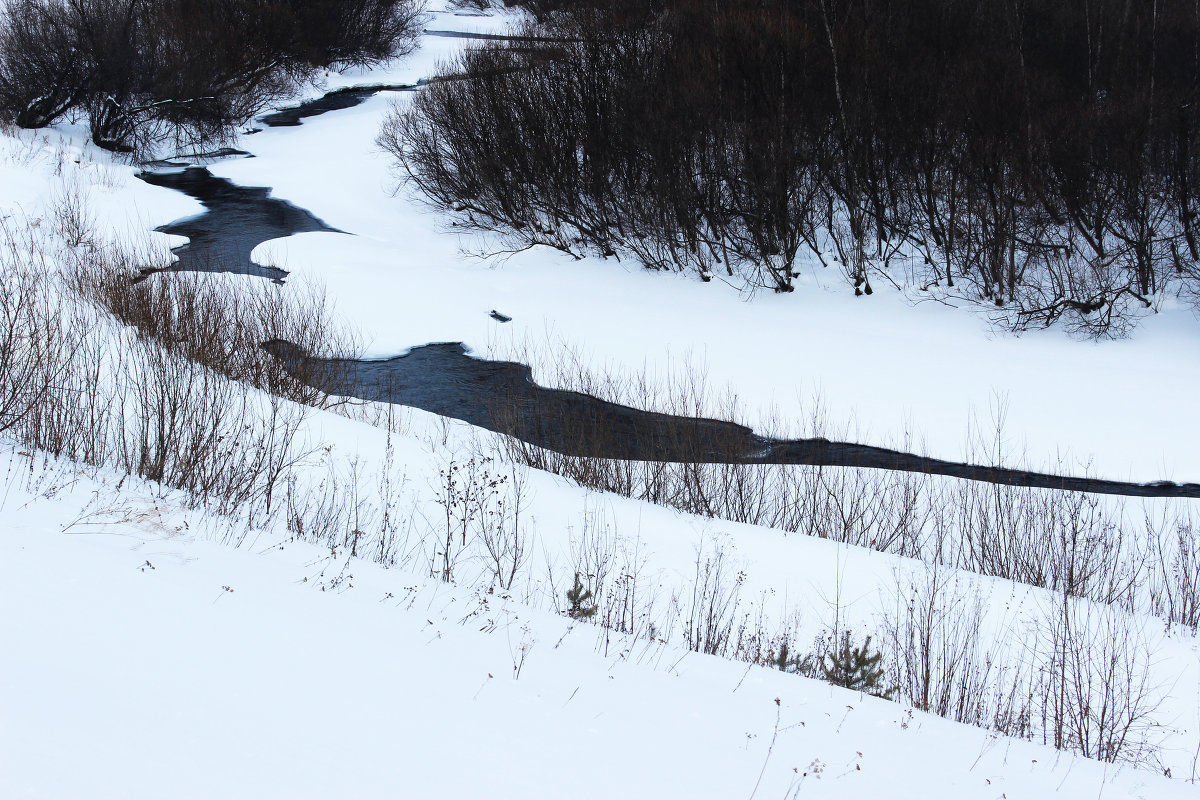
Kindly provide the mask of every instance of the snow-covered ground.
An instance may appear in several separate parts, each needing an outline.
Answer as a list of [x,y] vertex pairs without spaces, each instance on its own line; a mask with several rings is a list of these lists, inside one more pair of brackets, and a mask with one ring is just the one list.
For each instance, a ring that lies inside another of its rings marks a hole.
[[595,629],[508,599],[425,581],[418,575],[334,557],[320,548],[262,537],[237,549],[216,542],[228,523],[180,510],[178,500],[139,486],[116,490],[117,476],[79,477],[10,451],[0,454],[6,477],[0,557],[6,576],[0,587],[0,634],[5,644],[0,684],[0,792],[6,797],[678,797],[895,797],[900,798],[1191,797],[1196,787],[1135,769],[1114,767],[988,733],[818,682],[644,642],[597,651]]
[[[194,509],[168,490],[45,460],[6,445],[0,456],[0,797],[412,796],[751,797],[1193,797],[1200,743],[1200,642],[1144,617],[1136,625],[1153,646],[1163,763],[1175,778],[1079,758],[794,675],[688,652],[679,642],[629,641],[554,613],[547,576],[560,576],[585,538],[602,530],[613,547],[638,546],[646,583],[667,599],[690,581],[699,549],[725,548],[746,576],[743,594],[779,621],[798,610],[808,637],[838,615],[868,630],[895,601],[898,582],[925,569],[916,562],[762,528],[721,522],[580,489],[551,474],[527,473],[526,519],[534,553],[527,573],[511,591],[487,591],[483,563],[468,557],[451,586],[430,579],[428,530],[436,520],[440,471],[470,457],[472,432],[411,411],[393,442],[378,428],[319,411],[306,423],[316,480],[358,455],[373,483],[386,460],[403,480],[398,506],[409,545],[393,570],[289,538],[281,525],[253,531]],[[380,357],[433,341],[462,341],[482,355],[524,349],[540,364],[567,350],[614,374],[670,373],[686,361],[703,366],[710,386],[735,388],[749,412],[770,409],[801,426],[819,395],[834,427],[873,445],[913,438],[935,457],[962,456],[972,427],[1006,407],[1005,435],[1033,468],[1064,462],[1109,479],[1200,481],[1200,420],[1192,408],[1200,383],[1200,323],[1167,297],[1127,341],[1080,343],[1053,329],[1014,337],[997,333],[971,311],[912,301],[880,285],[870,298],[854,298],[837,276],[808,269],[795,294],[744,296],[724,284],[536,250],[504,258],[477,258],[489,242],[456,234],[403,187],[373,140],[390,105],[407,97],[383,93],[358,106],[241,138],[253,158],[220,161],[209,169],[240,184],[262,186],[352,235],[309,233],[263,244],[255,256],[293,271],[288,288],[320,283]],[[98,229],[132,238],[201,208],[182,194],[146,185],[87,143],[84,128],[0,136],[0,218],[37,220],[74,192],[85,199]],[[329,76],[328,86],[417,81],[464,45],[461,40],[426,36],[421,52],[387,69]],[[962,576],[999,616],[1048,603],[1044,593],[1003,581]],[[506,19],[437,12],[426,27],[469,31],[502,30]],[[487,316],[492,308],[514,317],[506,326]]]

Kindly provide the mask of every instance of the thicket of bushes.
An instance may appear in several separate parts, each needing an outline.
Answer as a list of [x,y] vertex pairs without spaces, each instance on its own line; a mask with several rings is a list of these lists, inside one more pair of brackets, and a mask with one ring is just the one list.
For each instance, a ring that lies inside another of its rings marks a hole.
[[156,142],[170,137],[192,144],[219,141],[268,104],[288,94],[323,67],[370,64],[407,52],[414,44],[420,5],[412,0],[215,0],[201,3],[184,0],[5,0],[0,18],[0,117],[25,128],[45,126],[72,112],[87,116],[95,144],[114,151],[145,152]]
[[859,293],[879,274],[982,301],[1015,327],[1065,320],[1094,334],[1110,332],[1159,291],[1177,286],[1193,291],[1200,273],[1200,236],[1195,227],[1200,160],[1197,156],[1200,10],[1188,3],[921,0],[675,1],[665,10],[599,11],[577,3],[525,31],[553,41],[492,43],[467,52],[450,68],[466,78],[433,85],[388,120],[380,137],[421,191],[468,226],[505,233],[521,246],[548,245],[573,253],[630,254],[649,268],[694,270],[706,279],[719,272],[781,291],[792,290],[798,253],[840,267]]

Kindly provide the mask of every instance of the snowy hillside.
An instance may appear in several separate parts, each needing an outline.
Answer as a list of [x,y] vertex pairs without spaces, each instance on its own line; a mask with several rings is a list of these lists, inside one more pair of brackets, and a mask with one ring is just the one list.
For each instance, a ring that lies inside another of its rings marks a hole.
[[[1038,797],[1043,796],[1188,797],[1195,787],[1134,769],[1114,767],[1011,740],[819,682],[641,641],[600,644],[594,630],[505,596],[430,582],[406,570],[388,570],[315,547],[261,536],[236,548],[220,543],[226,523],[179,509],[177,499],[146,486],[116,489],[117,475],[82,478],[29,460],[9,450],[2,550],[8,577],[4,584],[3,785],[7,797],[496,796],[689,797]],[[798,572],[817,571],[800,546]],[[679,535],[689,534],[687,521],[675,520]]]
[[[1194,626],[1200,594],[1197,500],[1120,501],[895,478],[859,470],[717,474],[716,483],[762,474],[805,492],[813,526],[777,526],[611,493],[518,462],[500,437],[419,411],[333,400],[313,409],[242,385],[214,415],[228,452],[288,425],[268,491],[234,502],[127,475],[113,456],[98,466],[53,456],[5,433],[0,453],[0,797],[913,797],[1194,797],[1200,775],[1200,643]],[[198,275],[217,294],[278,298],[303,306],[322,291],[374,358],[433,342],[463,342],[476,355],[530,362],[540,384],[573,388],[589,381],[635,401],[638,380],[689,387],[699,412],[719,416],[735,393],[741,421],[769,434],[826,436],[932,454],[1114,479],[1200,481],[1199,322],[1170,296],[1125,340],[1083,343],[1052,329],[1012,337],[968,309],[919,301],[887,286],[859,299],[806,263],[794,294],[746,293],[726,284],[538,250],[495,255],[495,241],[456,233],[406,186],[375,141],[383,116],[412,95],[382,91],[360,105],[243,135],[236,144],[252,156],[185,161],[303,208],[339,232],[304,233],[260,244],[253,258],[291,272],[280,288],[240,275]],[[62,328],[87,330],[67,361],[100,365],[108,405],[76,401],[124,437],[146,375],[119,353],[155,352],[161,340],[96,305],[78,269],[102,269],[113,242],[157,260],[182,239],[152,229],[204,210],[187,195],[138,180],[137,169],[90,145],[83,126],[0,133],[0,214],[7,265],[37,262],[54,298],[71,297]],[[883,654],[884,675],[871,695],[800,674],[800,658],[845,629]],[[426,34],[419,52],[386,68],[329,75],[325,87],[417,83],[471,40]],[[1018,560],[1070,556],[1071,582],[984,558],[954,536],[985,528]],[[455,13],[435,3],[427,29],[501,33],[512,17]],[[944,697],[913,701],[915,652],[924,644]],[[886,527],[901,545],[876,541]]]

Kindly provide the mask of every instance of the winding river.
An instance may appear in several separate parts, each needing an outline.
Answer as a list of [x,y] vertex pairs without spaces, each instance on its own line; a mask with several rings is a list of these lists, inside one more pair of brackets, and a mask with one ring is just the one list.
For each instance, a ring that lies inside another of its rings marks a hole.
[[[941,475],[1005,485],[1128,496],[1200,498],[1200,484],[1159,482],[1145,484],[1049,474],[941,460],[874,446],[815,438],[784,440],[768,438],[736,423],[647,412],[580,393],[539,386],[527,365],[472,357],[461,343],[436,343],[415,347],[403,355],[381,360],[330,360],[313,358],[289,342],[271,341],[262,346],[300,379],[331,394],[409,406],[516,437],[530,444],[572,456],[648,461],[804,465],[868,468]],[[163,271],[235,272],[282,282],[287,272],[255,263],[250,256],[257,244],[303,231],[339,232],[306,210],[271,196],[268,187],[240,187],[197,166],[147,171],[139,175],[146,182],[188,194],[202,203],[205,212],[156,229],[190,239],[173,251],[180,261]],[[266,124],[295,125],[306,117],[356,105],[377,92],[411,87],[365,87],[336,93],[262,118]]]

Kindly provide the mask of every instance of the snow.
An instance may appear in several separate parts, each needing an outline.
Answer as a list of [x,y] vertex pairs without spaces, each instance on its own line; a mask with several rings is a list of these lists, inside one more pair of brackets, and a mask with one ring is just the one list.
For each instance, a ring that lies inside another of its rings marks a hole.
[[[6,644],[0,692],[0,793],[9,798],[92,797],[430,797],[629,796],[750,797],[762,773],[756,796],[964,798],[1090,796],[1163,798],[1191,796],[1195,788],[1142,771],[1100,764],[975,729],[811,680],[643,642],[625,651],[597,652],[594,627],[526,607],[514,600],[421,581],[419,577],[354,560],[344,583],[334,585],[342,563],[316,546],[262,539],[238,549],[214,542],[223,525],[138,486],[117,490],[115,475],[79,476],[9,453],[0,553],[6,576],[0,587],[0,636]],[[104,515],[90,498],[104,496]]]
[[[761,601],[776,623],[798,609],[810,638],[835,613],[868,630],[895,599],[897,582],[924,569],[914,561],[758,527],[715,521],[581,489],[555,476],[530,471],[528,519],[535,550],[529,575],[511,592],[488,592],[471,560],[455,585],[434,582],[420,553],[390,569],[291,539],[280,524],[262,531],[192,508],[172,491],[3,447],[0,458],[0,797],[515,797],[575,795],[582,797],[1192,797],[1200,725],[1200,642],[1192,635],[1140,620],[1155,649],[1154,677],[1164,695],[1164,760],[1177,778],[1091,761],[792,675],[689,652],[680,645],[626,640],[554,613],[545,581],[547,569],[563,570],[588,525],[643,549],[646,580],[667,594],[688,582],[698,549],[724,546],[747,575],[743,599]],[[887,446],[910,437],[932,456],[959,459],[972,435],[1003,413],[1009,446],[1034,468],[1064,464],[1109,479],[1200,481],[1197,347],[1200,327],[1191,311],[1167,297],[1127,340],[1081,343],[1054,329],[1014,336],[997,332],[970,310],[913,300],[879,284],[871,297],[855,298],[838,275],[806,264],[796,293],[747,296],[720,282],[641,270],[634,264],[533,250],[506,257],[477,257],[495,242],[457,233],[402,186],[374,139],[385,113],[410,95],[383,92],[359,106],[241,137],[253,158],[221,160],[208,168],[240,184],[262,186],[352,235],[306,233],[263,244],[255,258],[293,271],[289,286],[319,283],[369,342],[370,356],[389,356],[430,341],[462,341],[478,354],[528,353],[543,384],[556,380],[543,366],[570,351],[590,367],[623,375],[681,373],[689,362],[705,370],[710,388],[735,387],[751,424],[771,409],[796,433],[823,405],[833,434]],[[85,128],[0,135],[0,220],[42,219],[64,193],[79,192],[102,230],[139,242],[154,227],[203,210],[181,193],[149,186],[86,142]],[[468,427],[409,410],[393,442],[378,428],[322,411],[307,422],[306,440],[329,451],[311,465],[313,482],[359,458],[374,475],[386,462],[403,473],[405,525],[418,531],[435,517],[439,469],[470,456],[476,440]],[[386,68],[329,75],[324,88],[418,81],[464,46],[461,40],[427,36],[419,53]],[[1044,591],[964,574],[1001,619],[1047,602]],[[503,31],[508,15],[466,16],[439,11],[426,27],[484,32]],[[493,309],[514,319],[503,326],[488,315]],[[161,248],[181,240],[149,233]]]

